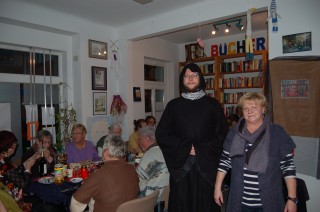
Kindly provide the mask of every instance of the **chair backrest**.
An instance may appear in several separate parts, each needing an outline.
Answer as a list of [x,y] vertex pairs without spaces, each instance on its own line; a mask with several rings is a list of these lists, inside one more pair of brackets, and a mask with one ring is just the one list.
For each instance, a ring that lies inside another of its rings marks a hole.
[[164,187],[161,197],[161,201],[165,201],[165,205],[164,209],[168,209],[169,195],[170,191],[170,187],[169,185],[165,187]]
[[147,196],[143,197],[128,201],[124,203],[123,203],[117,208],[116,212],[154,212],[154,206],[156,205],[158,194],[159,196],[159,190],[158,190]]

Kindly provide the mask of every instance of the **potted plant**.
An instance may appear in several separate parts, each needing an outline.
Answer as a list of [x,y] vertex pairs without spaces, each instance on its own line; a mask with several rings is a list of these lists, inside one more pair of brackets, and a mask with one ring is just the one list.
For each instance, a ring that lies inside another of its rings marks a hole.
[[65,96],[66,92],[64,92],[65,87],[69,87],[67,83],[63,82],[60,82],[59,85],[62,86],[60,98],[59,111],[55,116],[56,120],[57,127],[56,144],[55,146],[58,151],[63,151],[65,147],[65,146],[71,139],[71,133],[73,125],[76,123],[76,112],[72,105],[68,103]]

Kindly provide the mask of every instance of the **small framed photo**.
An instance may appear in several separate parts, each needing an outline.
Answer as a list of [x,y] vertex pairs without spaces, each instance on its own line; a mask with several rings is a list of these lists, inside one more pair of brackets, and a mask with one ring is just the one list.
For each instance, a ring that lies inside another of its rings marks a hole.
[[107,90],[107,68],[101,67],[92,66],[92,90]]
[[94,92],[93,95],[93,115],[107,115],[107,92]]
[[305,51],[311,51],[312,49],[312,41],[311,32],[303,32],[305,33],[300,33],[296,34],[286,35],[282,37],[283,53],[291,53]]
[[89,40],[89,57],[92,58],[104,59],[107,60],[108,58],[108,47],[107,43],[93,40]]
[[133,87],[133,98],[135,102],[140,102],[141,100],[141,92],[140,87]]

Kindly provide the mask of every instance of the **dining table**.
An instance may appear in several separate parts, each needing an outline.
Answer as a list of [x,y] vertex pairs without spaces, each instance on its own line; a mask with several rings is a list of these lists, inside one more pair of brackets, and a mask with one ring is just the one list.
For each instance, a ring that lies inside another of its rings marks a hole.
[[63,182],[60,184],[56,184],[54,181],[54,177],[46,176],[44,177],[35,179],[25,188],[24,193],[27,195],[32,196],[36,195],[35,196],[40,199],[43,203],[52,204],[63,206],[68,210],[68,209],[70,205],[72,194],[81,186],[82,180],[81,178],[74,181],[71,179],[67,179]]

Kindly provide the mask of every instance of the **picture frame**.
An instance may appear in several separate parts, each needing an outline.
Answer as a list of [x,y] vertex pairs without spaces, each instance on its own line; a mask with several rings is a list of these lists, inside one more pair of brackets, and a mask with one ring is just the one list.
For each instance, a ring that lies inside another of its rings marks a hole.
[[108,58],[108,47],[107,43],[93,40],[89,40],[89,57],[91,58],[95,58],[107,60]]
[[134,102],[140,102],[141,100],[141,91],[140,87],[133,87],[133,98]]
[[282,39],[283,53],[291,53],[305,51],[311,51],[312,49],[312,39],[311,32],[303,32],[305,33],[300,33],[288,35],[283,36]]
[[93,115],[107,115],[107,92],[93,92]]
[[107,90],[107,68],[102,67],[92,66],[92,90]]

